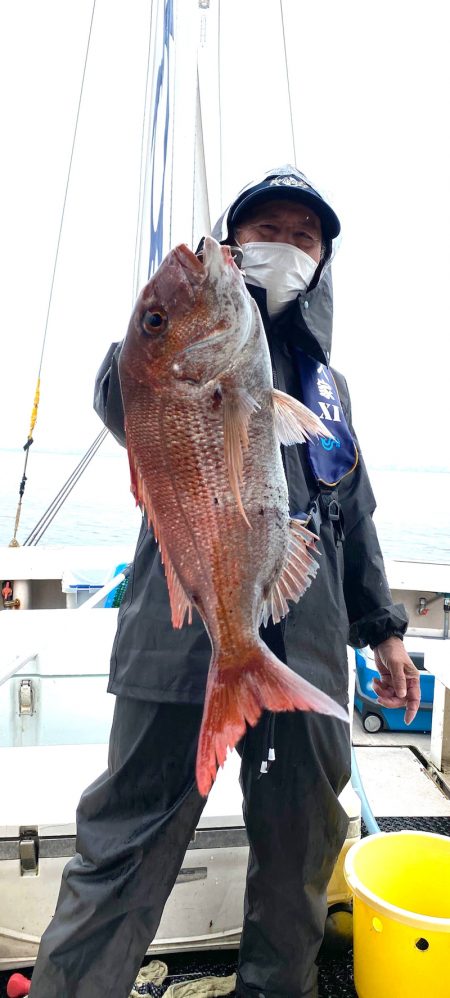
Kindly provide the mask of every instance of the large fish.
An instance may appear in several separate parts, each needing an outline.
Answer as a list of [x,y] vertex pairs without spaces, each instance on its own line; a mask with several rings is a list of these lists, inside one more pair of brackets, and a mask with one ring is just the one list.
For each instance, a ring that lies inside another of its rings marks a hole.
[[260,314],[227,247],[207,237],[201,262],[184,244],[171,251],[138,298],[120,356],[119,366],[133,494],[146,513],[160,546],[168,584],[173,626],[179,629],[195,607],[201,615],[211,641],[212,653],[197,759],[197,782],[200,793],[206,796],[227,753],[245,733],[247,723],[255,725],[263,711],[312,710],[349,720],[344,709],[277,659],[259,637],[259,627],[271,616],[276,623],[289,611],[287,600],[298,600],[316,573],[315,538],[297,519],[290,519],[287,488],[279,445],[303,441],[308,434],[328,435],[323,423],[300,402],[273,388],[270,356]]

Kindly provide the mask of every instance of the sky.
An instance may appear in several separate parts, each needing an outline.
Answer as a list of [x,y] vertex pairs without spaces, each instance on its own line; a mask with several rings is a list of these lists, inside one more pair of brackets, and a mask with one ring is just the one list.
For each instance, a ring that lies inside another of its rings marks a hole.
[[[448,133],[449,60],[447,4],[440,2],[381,2],[277,0],[220,0],[212,0],[203,15],[203,88],[205,143],[213,166],[210,187],[211,213],[217,215],[243,185],[272,166],[294,161],[327,196],[342,221],[342,240],[333,264],[335,315],[332,363],[346,375],[352,396],[354,422],[369,466],[450,467],[448,440],[448,382],[449,360],[447,301],[450,211]],[[97,0],[43,361],[40,407],[34,445],[43,449],[85,451],[102,426],[92,410],[93,380],[108,346],[126,332],[134,295],[133,282],[150,0]],[[2,345],[0,447],[20,448],[26,440],[44,330],[93,0],[25,0],[2,7],[0,36],[1,137],[0,190],[0,333]],[[186,67],[186,90],[193,74],[190,53],[200,30],[197,0],[184,0],[177,45],[179,77]],[[177,118],[177,154],[180,171],[189,152],[188,116]],[[191,230],[180,210],[177,237],[190,242]],[[281,12],[284,23],[294,136],[291,129]],[[214,28],[220,13],[220,91]],[[222,145],[221,171],[217,170],[220,137]]]

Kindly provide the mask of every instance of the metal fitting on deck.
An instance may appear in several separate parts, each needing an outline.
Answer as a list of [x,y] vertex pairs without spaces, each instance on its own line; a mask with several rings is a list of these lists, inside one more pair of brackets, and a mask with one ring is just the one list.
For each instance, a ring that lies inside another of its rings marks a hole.
[[3,603],[3,607],[6,609],[16,609],[20,608],[20,599],[13,599],[13,584],[11,581],[7,580],[3,582],[1,592]]

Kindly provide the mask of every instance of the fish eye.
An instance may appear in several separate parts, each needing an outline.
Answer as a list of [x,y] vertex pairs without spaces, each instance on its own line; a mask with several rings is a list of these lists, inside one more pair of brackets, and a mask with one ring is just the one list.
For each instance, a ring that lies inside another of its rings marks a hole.
[[153,309],[145,311],[141,319],[141,329],[144,334],[148,336],[157,336],[166,328],[168,320],[166,312],[161,309]]

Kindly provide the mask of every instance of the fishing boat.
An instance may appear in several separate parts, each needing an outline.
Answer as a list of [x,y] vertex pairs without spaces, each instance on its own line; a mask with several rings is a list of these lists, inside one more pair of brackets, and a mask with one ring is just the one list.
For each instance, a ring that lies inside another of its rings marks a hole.
[[[106,767],[108,735],[114,700],[105,691],[121,593],[133,555],[133,544],[46,545],[41,542],[52,519],[105,439],[106,430],[98,435],[27,538],[19,543],[21,506],[27,499],[26,485],[33,459],[31,446],[38,405],[43,349],[20,489],[20,499],[11,544],[0,548],[0,767],[2,786],[0,809],[0,970],[33,965],[41,936],[54,911],[62,869],[75,849],[75,810],[81,791]],[[214,0],[149,0],[146,25],[141,171],[133,273],[133,298],[172,245],[183,240],[195,247],[223,202],[221,171],[221,78],[217,63],[221,40],[220,4]],[[450,565],[390,560],[386,568],[394,600],[405,604],[411,617],[406,646],[436,683],[431,736],[391,733],[355,722],[353,741],[368,797],[373,789],[376,814],[413,820],[418,813],[450,820],[450,617]],[[236,947],[239,943],[248,852],[238,779],[239,759],[233,752],[219,775],[186,856],[150,953]],[[341,798],[349,817],[348,836],[328,891],[329,914],[349,911],[350,894],[342,873],[344,854],[361,834],[361,796],[349,783]],[[95,20],[91,20],[66,190],[70,191],[71,169]],[[408,801],[396,799],[399,773],[410,765]],[[381,758],[386,778],[381,801],[374,774],[373,751]],[[66,204],[65,195],[52,279],[53,292]],[[355,672],[355,653],[349,648],[349,679],[351,698]],[[287,55],[282,3],[279,41]],[[288,108],[293,121],[287,73]],[[363,703],[364,691],[357,687],[356,695]],[[370,712],[362,708],[362,723]]]

